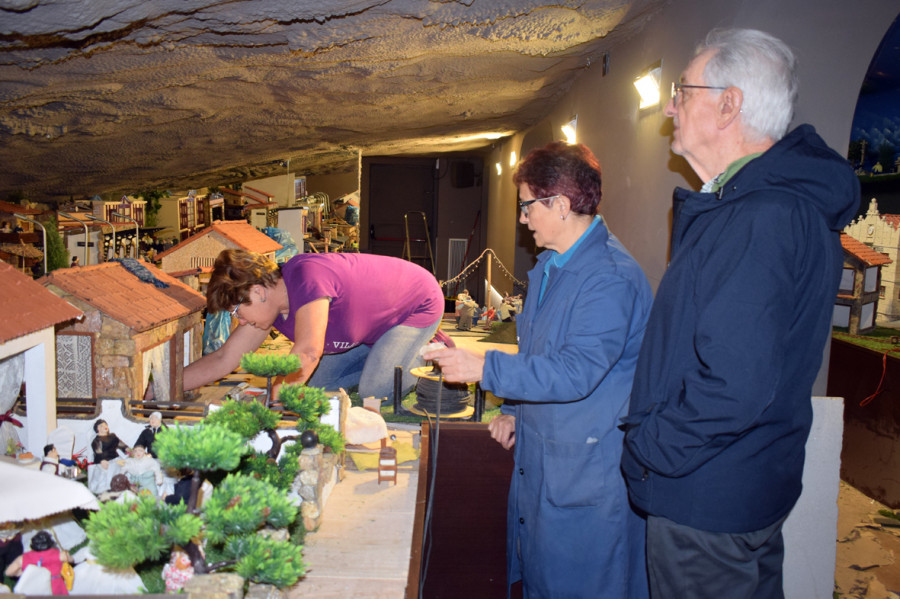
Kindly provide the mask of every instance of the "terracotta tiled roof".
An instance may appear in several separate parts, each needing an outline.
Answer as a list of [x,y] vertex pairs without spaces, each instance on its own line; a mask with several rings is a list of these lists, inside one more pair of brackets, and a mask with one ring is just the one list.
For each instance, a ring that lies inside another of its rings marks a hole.
[[152,283],[142,281],[118,262],[111,262],[83,267],[58,269],[41,279],[41,284],[54,286],[88,303],[106,315],[136,331],[140,332],[200,310],[206,305],[205,296],[146,262],[139,262],[155,277],[170,286],[166,288],[158,288]]
[[883,214],[881,217],[885,222],[891,226],[896,230],[900,227],[900,214]]
[[4,201],[0,201],[0,212],[12,214],[13,213],[17,213],[25,215],[38,215],[43,213],[43,211],[29,208],[25,206]]
[[0,344],[57,324],[81,317],[83,313],[61,298],[48,291],[39,283],[8,264],[0,262],[0,286],[3,290],[0,296]]
[[237,221],[216,221],[210,226],[159,254],[155,257],[155,261],[169,254],[181,249],[205,235],[215,232],[221,235],[242,249],[260,254],[264,254],[274,252],[284,247],[243,220]]
[[893,263],[888,255],[874,250],[870,247],[845,233],[841,233],[841,241],[843,249],[869,266],[876,266]]

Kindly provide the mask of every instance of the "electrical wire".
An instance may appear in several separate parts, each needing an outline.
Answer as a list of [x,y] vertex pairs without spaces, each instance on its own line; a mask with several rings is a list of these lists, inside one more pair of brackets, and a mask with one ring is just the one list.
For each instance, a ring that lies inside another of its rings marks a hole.
[[[430,441],[429,456],[431,463],[429,470],[430,478],[428,499],[425,512],[425,521],[423,527],[423,536],[421,553],[422,557],[422,564],[419,581],[418,598],[424,599],[423,595],[433,541],[431,531],[438,450],[439,443],[441,407],[441,398],[443,386],[443,374],[439,372],[438,379],[439,383],[435,424],[433,428],[433,435]],[[431,418],[425,410],[426,417],[431,425]]]

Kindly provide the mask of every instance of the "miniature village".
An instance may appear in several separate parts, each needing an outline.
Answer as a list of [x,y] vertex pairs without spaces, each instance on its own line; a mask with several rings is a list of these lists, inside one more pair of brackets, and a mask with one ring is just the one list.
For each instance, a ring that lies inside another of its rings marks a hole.
[[[272,380],[299,369],[299,360],[268,345],[242,359],[240,371],[218,383],[185,393],[182,382],[184,366],[221,346],[235,323],[228,313],[206,313],[205,287],[215,258],[223,249],[242,248],[281,263],[300,252],[356,252],[359,231],[357,194],[333,202],[324,194],[307,195],[298,179],[296,196],[281,207],[275,196],[249,186],[248,191],[215,190],[162,198],[127,196],[108,203],[97,198],[54,209],[32,204],[0,202],[4,230],[0,269],[5,317],[0,325],[0,441],[3,476],[23,493],[10,498],[16,510],[5,510],[1,526],[4,582],[17,594],[163,593],[217,586],[289,588],[304,576],[303,538],[321,525],[328,495],[345,474],[346,445],[379,447],[378,481],[397,482],[387,428],[376,401],[355,407],[346,391],[285,384],[273,400]],[[522,296],[505,297],[493,306],[480,307],[465,289],[448,301],[456,330],[488,333],[492,322],[511,321],[521,308]],[[475,411],[466,388],[454,409],[468,419]]]
[[[354,252],[359,227],[324,209],[329,203],[322,198],[303,196],[300,209],[279,210],[276,201],[246,202],[239,212],[245,218],[229,219],[226,199],[239,193],[190,193],[178,198],[179,238],[158,239],[156,233],[173,227],[160,211],[147,227],[147,200],[130,196],[111,203],[85,203],[52,212],[32,205],[0,204],[3,218],[16,228],[18,251],[7,251],[0,266],[6,317],[0,329],[4,349],[0,361],[0,445],[5,449],[0,468],[17,489],[41,489],[40,498],[16,500],[21,512],[0,525],[6,558],[2,568],[11,590],[31,594],[156,593],[203,589],[203,585],[287,589],[303,578],[306,566],[302,550],[305,534],[321,526],[329,493],[345,474],[346,443],[389,445],[384,419],[369,430],[373,408],[353,407],[346,391],[286,386],[270,406],[272,379],[299,367],[276,352],[245,355],[240,375],[193,392],[181,392],[182,367],[221,345],[233,324],[227,314],[205,314],[204,286],[214,259],[221,250],[239,246],[281,262],[301,251]],[[835,304],[834,329],[861,337],[898,319],[897,293],[895,285],[900,216],[881,215],[875,200],[841,237],[845,255],[845,278]],[[506,297],[493,306],[479,306],[465,288],[447,300],[454,331],[491,330],[490,322],[510,321],[521,308],[522,296]],[[49,577],[25,576],[28,564],[50,555]],[[457,407],[465,417],[481,421],[467,392]],[[55,243],[63,250],[44,271],[44,257],[53,254]],[[361,425],[353,410],[367,412],[369,421]],[[153,388],[153,401],[144,400],[148,386]],[[390,467],[377,479],[392,480]],[[47,227],[57,226],[44,243]]]
[[[288,174],[225,188],[151,191],[46,204],[19,197],[0,202],[0,469],[7,491],[0,495],[0,590],[25,595],[180,593],[222,597],[300,597],[311,571],[332,572],[325,563],[312,563],[305,548],[323,530],[349,539],[328,557],[348,580],[353,573],[334,557],[356,542],[375,553],[398,549],[405,590],[407,564],[422,531],[399,526],[393,506],[398,480],[415,488],[404,496],[418,527],[425,482],[418,478],[421,431],[445,419],[464,424],[484,423],[498,411],[476,386],[441,386],[443,397],[426,395],[432,371],[420,373],[422,385],[411,397],[363,398],[352,390],[284,384],[275,396],[272,385],[301,366],[284,348],[284,338],[273,332],[258,352],[244,354],[239,368],[215,384],[184,392],[185,367],[222,346],[235,326],[235,311],[207,312],[206,292],[213,263],[223,250],[244,249],[281,264],[302,253],[355,253],[360,251],[360,190],[352,186],[335,195],[308,189],[305,177]],[[840,236],[845,265],[833,312],[827,397],[813,397],[817,420],[807,448],[810,496],[804,497],[786,527],[786,541],[823,553],[835,550],[832,520],[837,520],[836,575],[817,596],[888,598],[899,597],[900,484],[884,474],[898,468],[900,417],[892,407],[900,365],[900,215],[874,195]],[[466,249],[453,279],[440,282],[446,299],[441,331],[480,342],[513,321],[522,308],[522,294],[501,296],[475,267],[500,260],[481,244]],[[363,586],[378,578],[389,579],[377,557],[360,559],[369,577],[351,591],[320,596],[376,596]],[[452,528],[478,519],[489,508],[460,499],[462,514]],[[413,261],[409,228],[396,239],[366,231],[374,241],[404,243],[403,258]],[[900,161],[879,165],[859,177],[900,177]],[[488,458],[481,454],[463,473],[478,479]],[[345,487],[368,467],[366,490]],[[795,551],[788,576],[806,573]],[[388,524],[370,533],[365,525],[386,519]],[[336,520],[345,524],[338,535],[326,528]],[[504,351],[516,351],[514,325],[508,346]]]

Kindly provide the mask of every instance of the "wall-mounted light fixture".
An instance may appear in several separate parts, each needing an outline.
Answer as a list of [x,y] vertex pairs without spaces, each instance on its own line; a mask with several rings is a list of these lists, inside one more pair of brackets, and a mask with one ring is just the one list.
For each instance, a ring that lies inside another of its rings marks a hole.
[[511,167],[515,167],[517,160],[517,156],[515,151],[510,152],[509,166]]
[[639,108],[642,110],[658,106],[661,98],[660,91],[661,69],[661,60],[646,68],[634,81],[633,83],[640,96],[640,101]]
[[42,247],[43,253],[43,270],[42,275],[48,275],[48,252],[46,228],[43,224],[26,216],[16,213],[12,214],[17,218],[38,226],[42,229],[43,243]]
[[502,175],[502,166],[500,162],[496,162],[495,166],[497,171],[498,176]]
[[85,221],[77,218],[65,212],[57,210],[58,214],[74,221],[84,227],[85,242],[84,243],[84,261],[83,266],[89,266],[89,236],[88,227]]
[[562,126],[562,131],[566,139],[566,142],[570,144],[575,144],[577,137],[577,115],[574,115],[569,121]]

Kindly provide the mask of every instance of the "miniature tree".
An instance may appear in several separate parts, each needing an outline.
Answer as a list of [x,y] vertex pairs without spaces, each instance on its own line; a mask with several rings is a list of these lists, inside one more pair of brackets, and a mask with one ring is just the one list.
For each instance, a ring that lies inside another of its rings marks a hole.
[[294,384],[283,385],[278,397],[286,409],[298,414],[297,430],[301,433],[305,430],[312,430],[316,432],[320,442],[336,453],[344,451],[344,439],[340,432],[330,425],[322,423],[320,418],[330,412],[331,407],[327,395],[323,389]]
[[241,402],[234,400],[228,400],[222,404],[221,408],[210,413],[205,420],[207,424],[223,426],[239,434],[247,440],[252,439],[261,432],[265,432],[272,441],[272,448],[267,452],[270,458],[277,458],[282,443],[275,430],[279,420],[279,415],[257,402]]
[[69,253],[59,233],[56,219],[52,216],[45,225],[46,229],[47,245],[44,249],[47,253],[48,265],[48,271],[51,271],[69,266]]
[[253,375],[267,377],[267,383],[266,407],[270,406],[272,395],[272,379],[276,376],[287,376],[300,368],[300,362],[299,357],[293,354],[269,354],[249,353],[242,356],[240,366]]
[[[172,427],[160,432],[153,445],[163,466],[192,471],[191,491],[187,504],[168,506],[151,497],[144,497],[131,504],[108,503],[88,520],[86,528],[93,552],[101,564],[115,568],[122,568],[158,559],[181,546],[190,557],[195,573],[202,574],[225,568],[233,569],[245,578],[282,587],[292,585],[305,571],[301,547],[287,541],[277,541],[257,534],[262,526],[285,527],[296,518],[297,507],[267,482],[237,473],[230,473],[219,483],[200,509],[197,502],[201,478],[217,471],[231,471],[238,467],[242,457],[248,450],[245,437],[225,427],[203,423],[192,427]],[[221,561],[209,565],[200,544],[204,539],[207,553],[223,556]]]
[[276,462],[281,450],[283,441],[275,431],[280,416],[257,402],[240,402],[233,400],[228,400],[217,410],[213,412],[205,419],[206,423],[224,426],[250,440],[262,432],[268,434],[273,446],[265,453],[255,451],[243,458],[241,468],[242,472],[265,480],[277,487],[285,490],[289,488],[299,470],[297,459],[299,451],[295,450],[288,451]]
[[156,227],[158,214],[162,206],[161,199],[169,196],[171,194],[166,190],[161,190],[145,189],[137,192],[136,196],[146,200],[145,215],[147,227]]

